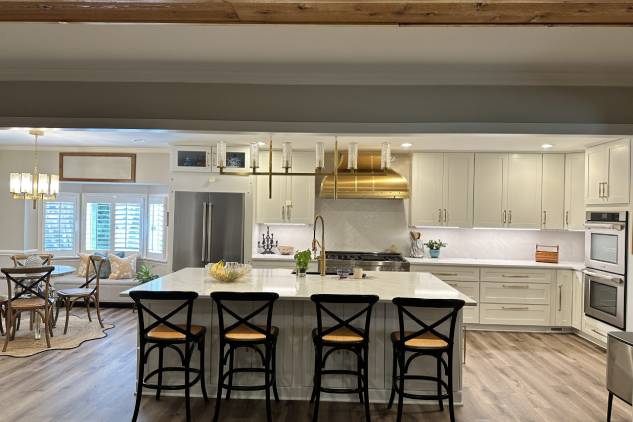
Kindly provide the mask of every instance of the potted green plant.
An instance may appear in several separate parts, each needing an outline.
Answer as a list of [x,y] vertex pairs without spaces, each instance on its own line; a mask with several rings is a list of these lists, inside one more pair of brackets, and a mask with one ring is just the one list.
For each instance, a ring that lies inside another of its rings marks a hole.
[[158,275],[154,274],[153,273],[150,267],[145,265],[141,265],[138,270],[136,274],[136,279],[139,283],[140,284],[153,280],[159,277]]
[[428,247],[431,258],[438,258],[440,254],[440,248],[448,246],[440,240],[430,240],[424,244],[426,245],[424,246]]
[[296,268],[296,273],[298,277],[305,277],[306,272],[308,267],[311,260],[312,255],[310,250],[297,251],[294,256]]

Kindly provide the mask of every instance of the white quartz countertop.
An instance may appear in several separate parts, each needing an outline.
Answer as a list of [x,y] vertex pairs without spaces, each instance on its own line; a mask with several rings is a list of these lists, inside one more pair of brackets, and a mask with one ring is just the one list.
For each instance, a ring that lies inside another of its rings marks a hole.
[[253,254],[252,257],[253,260],[272,261],[294,261],[294,254],[287,255],[275,254]]
[[441,265],[464,266],[505,267],[541,268],[562,269],[581,270],[585,268],[584,262],[576,262],[570,261],[566,262],[562,261],[556,264],[546,263],[541,263],[529,260],[480,259],[476,258],[416,258],[406,257],[405,259],[413,265]]
[[147,291],[193,291],[204,297],[208,297],[212,291],[253,292],[277,292],[283,300],[309,300],[312,294],[326,293],[333,294],[374,294],[379,296],[381,302],[389,302],[395,297],[412,297],[432,299],[463,299],[468,307],[476,305],[476,301],[461,293],[430,273],[422,272],[366,272],[367,278],[359,280],[349,278],[341,280],[336,276],[307,275],[303,278],[298,278],[288,269],[255,269],[238,281],[231,283],[218,282],[209,276],[204,268],[185,268],[123,292],[120,296],[127,296],[130,291],[138,290]]

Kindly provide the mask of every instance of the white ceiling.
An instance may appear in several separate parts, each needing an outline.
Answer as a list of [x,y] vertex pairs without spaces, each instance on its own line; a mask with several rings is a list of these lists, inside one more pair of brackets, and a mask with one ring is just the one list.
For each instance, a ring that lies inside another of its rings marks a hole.
[[498,27],[342,26],[139,24],[31,23],[0,23],[0,80],[109,80],[304,83],[426,83],[563,84],[633,84],[633,27]]
[[[404,143],[411,143],[410,150],[473,151],[542,151],[541,145],[548,143],[554,146],[547,151],[579,151],[588,145],[605,141],[616,137],[598,136],[527,134],[434,134],[386,135],[346,135],[338,138],[342,149],[350,142],[357,142],[361,148],[379,148],[380,143],[387,141],[391,143],[394,150],[406,150],[400,146]],[[45,129],[45,135],[38,140],[42,149],[53,148],[76,149],[95,148],[133,148],[138,149],[153,148],[165,149],[172,145],[214,145],[221,140],[230,145],[248,145],[254,142],[266,142],[271,134],[265,133],[222,133],[166,130],[123,129]],[[324,141],[328,149],[332,148],[334,136],[330,134],[272,133],[274,146],[279,147],[282,142],[291,141],[295,149],[313,149],[316,141]],[[0,128],[0,146],[7,148],[33,148],[33,137],[28,134],[28,128]]]

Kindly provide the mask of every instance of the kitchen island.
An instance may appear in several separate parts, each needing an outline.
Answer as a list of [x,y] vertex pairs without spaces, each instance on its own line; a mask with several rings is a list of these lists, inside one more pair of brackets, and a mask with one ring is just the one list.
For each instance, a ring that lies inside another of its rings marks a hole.
[[[192,323],[207,327],[205,367],[207,390],[211,396],[215,395],[218,367],[218,327],[217,314],[209,294],[216,291],[251,292],[277,292],[281,298],[274,306],[273,323],[280,330],[277,349],[277,383],[281,399],[308,400],[312,389],[314,354],[311,332],[316,325],[315,306],[310,300],[310,295],[320,293],[343,294],[375,294],[380,298],[373,311],[370,332],[369,371],[370,401],[386,402],[390,393],[392,352],[390,333],[398,329],[397,312],[391,301],[394,297],[408,297],[464,300],[467,306],[475,306],[476,302],[429,273],[417,272],[366,272],[367,277],[361,280],[349,279],[340,280],[337,276],[308,275],[299,279],[287,269],[255,269],[235,283],[221,283],[211,278],[203,268],[186,268],[125,291],[122,296],[134,290],[153,291],[193,291],[200,295],[195,303]],[[455,402],[461,403],[462,377],[462,316],[460,312],[456,330],[453,371],[454,376]],[[255,366],[260,364],[258,354],[245,349],[236,355],[236,366]],[[337,351],[328,361],[328,365],[352,369],[356,364],[355,359]],[[412,370],[427,374],[435,373],[435,361],[422,357],[412,364]],[[323,384],[333,387],[351,387],[357,382],[355,378],[329,377]],[[407,391],[422,393],[435,393],[436,385],[421,382],[417,385],[407,386]],[[235,397],[250,398],[263,398],[263,391],[234,391]],[[356,395],[329,395],[323,392],[321,400],[359,400]],[[149,307],[159,313],[168,313],[174,306],[150,302]],[[418,312],[418,317],[429,320],[437,319],[435,309]],[[235,384],[253,383],[254,373],[235,379]],[[158,367],[155,354],[151,359],[145,373]],[[166,363],[178,364],[177,355],[165,355]],[[337,312],[348,317],[354,310],[341,306]],[[174,322],[184,322],[184,314]],[[192,393],[200,393],[197,385]],[[174,394],[185,394],[180,390]]]

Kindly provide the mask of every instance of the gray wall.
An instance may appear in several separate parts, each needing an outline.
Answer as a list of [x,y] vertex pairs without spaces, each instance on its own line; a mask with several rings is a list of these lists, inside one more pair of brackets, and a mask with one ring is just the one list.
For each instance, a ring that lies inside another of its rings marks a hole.
[[0,126],[38,124],[44,126],[161,127],[195,129],[236,130],[391,132],[449,131],[454,132],[508,132],[524,133],[531,132],[596,133],[630,133],[633,126],[633,87],[513,86],[329,86],[167,83],[31,82],[0,82],[0,90],[7,101],[0,102]]

